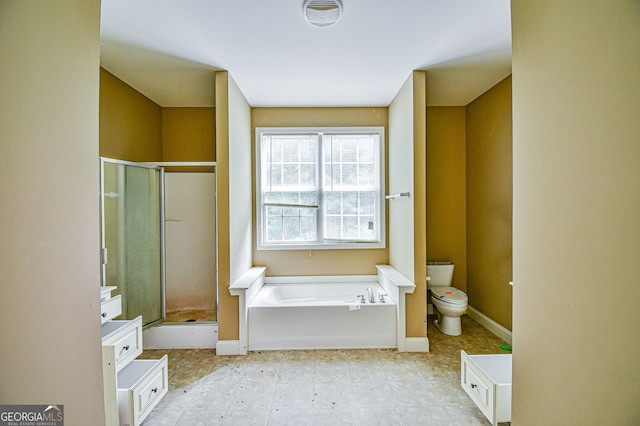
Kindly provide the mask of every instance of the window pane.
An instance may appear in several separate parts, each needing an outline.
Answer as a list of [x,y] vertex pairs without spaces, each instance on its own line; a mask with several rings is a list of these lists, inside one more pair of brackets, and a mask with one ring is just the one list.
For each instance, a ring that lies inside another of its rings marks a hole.
[[374,220],[373,216],[361,216],[359,219],[359,238],[361,239],[370,240],[375,238],[375,231]]
[[342,231],[344,239],[349,239],[354,240],[358,238],[358,218],[355,216],[343,216],[343,229]]
[[267,168],[266,184],[268,188],[276,187],[282,185],[282,164],[273,164]]
[[336,192],[327,192],[326,197],[325,206],[325,210],[328,215],[336,214],[340,215],[342,211],[341,206],[341,197],[340,193]]
[[299,166],[296,164],[283,164],[283,186],[299,186]]
[[318,204],[316,192],[313,192],[310,191],[306,192],[301,192],[300,195],[300,202],[301,204],[310,205],[316,205]]
[[267,148],[266,154],[269,162],[282,162],[282,140],[279,138],[275,138],[271,137],[270,140],[270,144]]
[[341,239],[341,216],[327,216],[325,219],[325,238],[330,239]]
[[312,212],[312,216],[302,216],[300,219],[300,234],[301,240],[306,241],[315,241],[317,238],[317,231],[316,226],[317,222],[316,215],[316,210],[305,209]]
[[345,137],[341,141],[341,155],[342,153],[341,160],[343,162],[353,162],[357,161],[357,139]]
[[[300,233],[300,221],[299,216],[286,216],[286,211],[283,220],[283,229],[284,227],[283,239],[286,241],[294,241],[299,239]],[[284,210],[289,210],[288,208]]]
[[357,185],[358,181],[357,172],[357,165],[353,164],[342,164],[342,186],[353,186]]
[[375,171],[378,158],[378,147],[379,139],[378,135],[356,134],[346,134],[344,135],[325,135],[323,139],[323,147],[325,154],[324,159],[325,163],[323,169],[325,173],[324,183],[325,199],[325,234],[327,238],[333,239],[356,240],[371,240],[376,239],[379,231],[378,227],[373,226],[373,220],[377,213],[376,204],[376,197],[380,196],[376,189],[380,186],[378,182],[380,178]]
[[311,162],[313,163],[317,162],[317,150],[318,146],[317,141],[317,136],[314,135],[313,137],[308,137],[300,142],[300,156],[299,161],[304,162]]
[[358,192],[343,192],[342,195],[343,208],[342,213],[345,214],[358,214]]
[[299,144],[297,140],[285,140],[283,144],[283,162],[299,162],[298,147]]
[[358,182],[359,186],[375,186],[374,175],[374,168],[373,164],[362,164],[358,166]]
[[315,187],[316,183],[316,168],[315,164],[302,164],[300,167],[301,175],[301,179],[300,184],[303,186],[308,186]]
[[372,136],[358,139],[358,162],[373,162],[375,153],[373,140]]
[[359,210],[358,210],[360,214],[365,214],[372,215],[375,211],[375,194],[372,190],[371,192],[360,192],[359,195]]
[[[267,226],[266,233],[266,241],[278,241],[282,240],[283,232],[282,216],[276,215],[273,216],[267,215],[267,219],[266,222]],[[269,208],[268,211],[273,211],[273,209]],[[279,209],[280,211],[283,209]]]

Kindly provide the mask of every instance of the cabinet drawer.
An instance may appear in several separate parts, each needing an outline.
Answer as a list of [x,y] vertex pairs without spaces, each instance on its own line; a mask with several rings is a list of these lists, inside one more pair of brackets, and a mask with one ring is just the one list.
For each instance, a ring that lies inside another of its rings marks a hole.
[[117,296],[101,301],[101,323],[103,324],[108,321],[122,314],[121,295],[117,295]]
[[511,398],[512,358],[511,354],[468,355],[461,350],[461,386],[492,424],[496,425],[500,422],[511,422]]
[[139,426],[151,411],[168,391],[168,372],[167,355],[158,360],[134,360],[122,369],[117,375],[118,399],[120,423],[126,425]]
[[115,353],[116,371],[118,371],[132,360],[142,353],[142,320],[140,315],[133,320],[127,321],[111,321],[102,325],[102,344],[105,346],[110,345],[115,347]]
[[461,384],[463,388],[481,410],[485,416],[490,420],[493,416],[493,408],[494,390],[492,384],[479,376],[480,375],[473,365],[462,360]]

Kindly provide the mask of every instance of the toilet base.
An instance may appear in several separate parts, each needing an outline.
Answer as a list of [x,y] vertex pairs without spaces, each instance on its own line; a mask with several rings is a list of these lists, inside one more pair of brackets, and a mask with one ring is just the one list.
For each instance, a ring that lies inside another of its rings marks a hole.
[[442,315],[437,311],[437,318],[433,321],[435,326],[444,334],[451,336],[458,336],[462,334],[461,325],[461,317],[446,317]]

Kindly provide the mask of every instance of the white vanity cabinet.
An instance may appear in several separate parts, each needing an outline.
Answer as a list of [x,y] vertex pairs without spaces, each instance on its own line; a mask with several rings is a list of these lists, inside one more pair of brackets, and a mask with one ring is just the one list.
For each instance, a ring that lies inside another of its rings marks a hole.
[[[121,303],[120,296],[111,297],[110,292],[116,287],[101,287],[101,317],[110,319],[102,323],[103,373],[105,400],[106,424],[110,426],[114,425],[126,425],[139,426],[151,411],[168,391],[168,364],[166,355],[159,360],[139,360],[135,359],[143,352],[142,335],[142,320],[140,316],[132,320],[112,320],[121,314]],[[111,312],[119,312],[114,317]]]
[[491,423],[495,426],[500,422],[511,422],[512,364],[512,354],[494,354],[470,355],[461,350],[461,386]]

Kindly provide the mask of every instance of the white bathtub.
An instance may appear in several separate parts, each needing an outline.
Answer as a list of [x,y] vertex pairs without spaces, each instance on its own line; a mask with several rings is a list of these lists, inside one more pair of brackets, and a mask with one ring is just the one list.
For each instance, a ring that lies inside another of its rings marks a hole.
[[[229,286],[230,295],[238,297],[238,339],[219,339],[216,344],[216,355],[243,355],[252,350],[354,348],[396,348],[401,352],[427,352],[429,348],[427,337],[408,337],[406,333],[406,295],[414,292],[416,285],[389,265],[376,265],[377,275],[355,276],[266,277],[266,266],[255,266],[246,271]],[[387,294],[385,303],[357,304],[357,295],[366,293],[367,287],[371,287],[375,296],[381,291]]]
[[[248,350],[309,349],[365,348],[392,348],[397,346],[397,305],[391,294],[385,296],[385,303],[379,302],[378,295],[388,293],[376,280],[376,276],[344,276],[340,277],[265,277],[265,283],[248,305]],[[371,288],[376,302],[370,303],[367,297],[367,288]],[[365,303],[361,303],[360,295],[365,295]]]

